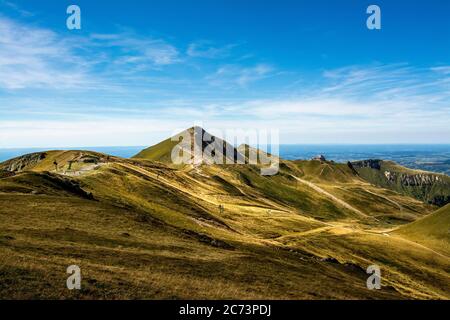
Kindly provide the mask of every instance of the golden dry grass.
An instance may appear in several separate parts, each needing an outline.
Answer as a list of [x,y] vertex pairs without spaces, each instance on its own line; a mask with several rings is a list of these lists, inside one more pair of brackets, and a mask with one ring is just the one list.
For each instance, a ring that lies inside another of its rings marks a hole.
[[[433,248],[414,242],[400,233],[388,233],[391,229],[430,213],[434,208],[397,193],[370,185],[338,165],[328,165],[325,176],[317,163],[283,163],[280,174],[273,177],[261,177],[256,166],[214,166],[170,168],[163,164],[140,160],[108,159],[103,165],[75,177],[65,177],[94,197],[92,201],[60,183],[46,184],[42,170],[50,170],[55,156],[63,167],[80,152],[54,152],[45,161],[32,169],[36,173],[26,173],[0,180],[0,298],[25,299],[324,299],[450,299],[449,259],[445,252],[435,253]],[[80,265],[83,278],[81,291],[70,291],[65,288],[66,267],[73,264]],[[366,267],[376,263],[382,267],[382,290],[371,291],[366,288]],[[362,211],[367,217],[358,215],[315,189],[299,183],[291,176],[297,176],[307,180]],[[61,171],[49,175],[60,178]]]

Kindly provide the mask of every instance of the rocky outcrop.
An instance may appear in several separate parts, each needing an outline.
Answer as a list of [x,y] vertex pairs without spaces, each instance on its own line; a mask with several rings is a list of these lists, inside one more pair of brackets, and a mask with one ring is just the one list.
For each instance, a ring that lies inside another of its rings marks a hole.
[[319,155],[317,156],[312,158],[311,160],[321,161],[325,162],[323,161],[326,161],[326,159],[324,155]]
[[384,175],[389,182],[396,182],[398,179],[402,185],[407,186],[429,186],[435,184],[444,183],[443,179],[437,175],[429,174],[408,174],[392,172],[388,170],[384,171]]
[[[437,174],[429,173],[407,173],[397,172],[393,170],[384,170],[383,174],[388,182],[395,182],[400,181],[401,184],[405,186],[427,186],[432,185],[438,183],[444,183],[444,179]],[[368,160],[357,161],[349,163],[349,167],[350,167],[356,170],[363,168],[369,168],[377,170],[381,170],[382,166],[382,160],[376,160],[370,159]]]
[[4,163],[4,167],[3,170],[11,172],[20,172],[27,168],[27,167],[32,166],[38,163],[46,158],[46,153],[40,153],[42,152],[38,153],[33,153],[29,154],[16,158],[10,160]]
[[10,171],[4,170],[0,170],[0,179],[10,177],[15,175],[15,173]]
[[424,174],[409,175],[405,174],[401,174],[399,178],[402,184],[402,185],[411,186],[417,186],[432,185],[436,183],[440,183],[441,181],[439,177],[434,175]]
[[[396,174],[388,171],[384,174],[388,176],[388,178],[391,183],[400,183],[401,187],[412,189],[421,190],[422,193],[426,194],[426,198],[422,199],[431,204],[439,206],[444,206],[450,202],[450,193],[449,195],[450,184],[441,177],[437,175],[429,174],[415,174],[411,175],[402,173],[403,174]],[[432,189],[448,190],[441,193],[433,194]]]
[[435,196],[430,203],[436,205],[440,207],[442,207],[450,203],[450,197],[449,195],[443,196],[445,195],[437,195],[439,196]]
[[364,160],[351,162],[353,168],[357,170],[357,169],[364,168],[369,168],[379,170],[381,169],[381,164],[382,160],[374,159],[367,159],[369,160]]

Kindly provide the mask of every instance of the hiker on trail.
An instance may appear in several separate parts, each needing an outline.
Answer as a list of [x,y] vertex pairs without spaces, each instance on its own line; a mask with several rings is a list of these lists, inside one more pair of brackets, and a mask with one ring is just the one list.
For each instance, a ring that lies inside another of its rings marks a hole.
[[53,164],[55,165],[55,171],[58,171],[58,164],[56,160],[55,160]]
[[219,205],[219,209],[221,215],[222,214],[224,213],[224,206],[223,205]]

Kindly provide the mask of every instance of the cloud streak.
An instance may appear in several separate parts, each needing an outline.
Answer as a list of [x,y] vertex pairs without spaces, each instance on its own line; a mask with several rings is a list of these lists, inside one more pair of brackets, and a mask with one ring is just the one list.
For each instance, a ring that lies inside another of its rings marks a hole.
[[206,79],[210,85],[217,86],[229,89],[237,87],[241,87],[245,88],[250,84],[254,82],[259,81],[271,77],[275,75],[275,70],[272,66],[265,64],[258,64],[251,67],[244,67],[237,65],[226,65],[221,67],[217,69],[215,73],[206,77]]
[[114,59],[113,63],[123,65],[132,65],[141,70],[143,69],[173,64],[181,62],[180,54],[177,48],[163,40],[150,38],[140,37],[131,32],[124,32],[126,33],[108,34],[94,34],[90,36],[91,41],[93,41],[96,47],[105,48],[112,48],[117,49],[112,57]]
[[16,4],[12,2],[5,0],[1,0],[0,3],[0,5],[4,5],[3,6],[12,10],[20,14],[21,16],[26,17],[32,17],[34,14],[28,11],[23,9]]
[[228,57],[231,53],[232,49],[238,45],[234,44],[229,44],[221,47],[213,46],[211,42],[207,41],[197,41],[189,44],[186,54],[191,57],[198,58],[219,59]]

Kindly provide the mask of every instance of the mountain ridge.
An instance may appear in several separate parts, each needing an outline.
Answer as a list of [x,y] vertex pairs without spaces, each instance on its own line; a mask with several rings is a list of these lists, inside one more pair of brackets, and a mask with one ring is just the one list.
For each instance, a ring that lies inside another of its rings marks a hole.
[[[365,180],[347,165],[328,161],[291,161],[280,159],[278,175],[261,176],[258,164],[219,165],[212,163],[190,164],[179,167],[162,162],[139,158],[125,159],[95,152],[75,150],[71,151],[49,151],[42,155],[23,156],[0,163],[0,168],[6,175],[0,174],[0,254],[5,259],[0,268],[2,278],[16,283],[15,289],[0,284],[0,297],[25,298],[30,292],[29,281],[33,282],[33,295],[45,298],[63,297],[80,299],[99,298],[189,298],[212,299],[216,298],[335,299],[449,299],[448,273],[450,262],[447,252],[441,250],[439,256],[432,255],[437,242],[426,236],[412,236],[407,227],[437,211],[436,207],[390,189],[379,187]],[[83,292],[67,292],[59,290],[60,270],[74,263],[80,265],[84,273]],[[366,290],[365,283],[367,276],[364,271],[369,264],[380,264],[383,274],[383,289],[378,291]]]
[[444,174],[429,172],[421,170],[416,170],[403,167],[392,161],[370,159],[368,160],[349,162],[348,165],[367,181],[379,186],[393,190],[416,198],[420,200],[440,207],[444,206],[450,202],[450,177]]

